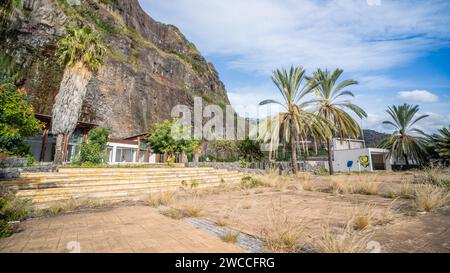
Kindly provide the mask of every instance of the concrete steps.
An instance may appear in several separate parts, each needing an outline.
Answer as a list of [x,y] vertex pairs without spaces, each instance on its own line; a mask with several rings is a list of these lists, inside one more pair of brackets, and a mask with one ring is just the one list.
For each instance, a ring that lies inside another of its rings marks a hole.
[[159,168],[155,169],[147,168],[137,169],[112,168],[110,169],[62,169],[57,173],[28,173],[22,174],[20,178],[0,182],[0,184],[7,186],[16,191],[18,197],[31,200],[35,204],[40,206],[44,204],[72,199],[98,199],[102,201],[132,201],[144,198],[153,192],[177,190],[194,183],[201,187],[210,187],[219,185],[223,183],[239,183],[243,176],[241,173],[224,170],[218,170],[211,168]]

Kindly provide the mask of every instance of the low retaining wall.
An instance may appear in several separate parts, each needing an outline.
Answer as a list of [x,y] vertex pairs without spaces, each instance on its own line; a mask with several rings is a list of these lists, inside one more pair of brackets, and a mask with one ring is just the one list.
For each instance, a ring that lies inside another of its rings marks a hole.
[[10,179],[19,178],[21,173],[31,173],[52,172],[56,172],[58,171],[58,167],[54,165],[46,165],[44,166],[23,167],[7,168],[1,168],[0,171],[0,179]]
[[14,168],[27,167],[28,165],[28,159],[24,158],[8,158],[4,159],[0,159],[0,168]]
[[[248,168],[241,168],[241,164],[238,162],[225,163],[221,162],[202,162],[196,163],[192,162],[185,165],[188,167],[210,167],[218,169],[224,169],[232,171],[237,171],[247,173],[263,173],[271,169],[278,169],[281,174],[286,174],[290,172],[292,168],[290,167],[292,166],[291,162],[269,162],[249,163]],[[328,168],[328,163],[325,161],[307,161],[305,162],[298,162],[298,169],[301,171],[311,171],[322,168]]]

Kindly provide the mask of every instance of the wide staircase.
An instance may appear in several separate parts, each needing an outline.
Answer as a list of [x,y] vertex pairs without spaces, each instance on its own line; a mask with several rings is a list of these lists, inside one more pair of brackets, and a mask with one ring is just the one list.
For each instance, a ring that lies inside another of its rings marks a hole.
[[132,201],[141,200],[153,192],[170,191],[177,190],[194,186],[199,188],[216,186],[225,183],[238,183],[243,176],[241,173],[208,168],[100,168],[98,169],[61,169],[56,173],[23,173],[20,178],[0,182],[0,184],[5,185],[17,191],[17,196],[21,198],[31,200],[34,205],[43,206],[55,202],[73,199],[98,199],[104,201]]

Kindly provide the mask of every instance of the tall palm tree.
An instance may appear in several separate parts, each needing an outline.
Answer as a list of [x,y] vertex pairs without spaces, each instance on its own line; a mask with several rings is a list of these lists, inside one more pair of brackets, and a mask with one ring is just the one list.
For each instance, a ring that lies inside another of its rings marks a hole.
[[314,74],[312,79],[316,86],[315,91],[317,98],[308,102],[310,104],[316,104],[318,113],[323,118],[332,125],[333,134],[329,137],[325,139],[327,143],[329,168],[330,174],[334,174],[332,151],[332,138],[337,135],[341,137],[359,137],[361,133],[361,128],[348,112],[351,112],[355,114],[360,118],[367,117],[367,113],[361,108],[350,101],[342,98],[345,97],[354,97],[354,94],[350,91],[346,90],[346,88],[357,84],[359,83],[351,79],[345,80],[338,83],[339,79],[343,73],[343,70],[337,68],[334,72],[318,69]]
[[90,28],[86,27],[80,29],[71,28],[67,30],[67,35],[58,41],[58,54],[60,62],[65,65],[65,69],[59,92],[56,97],[52,113],[52,132],[57,135],[55,158],[55,164],[61,164],[64,160],[64,147],[67,143],[69,137],[75,129],[81,113],[82,104],[86,93],[87,86],[93,75],[102,64],[102,60],[106,52],[106,50],[99,35],[95,34]]
[[434,134],[427,137],[427,144],[428,152],[431,158],[437,162],[444,166],[448,166],[450,162],[450,128],[444,128],[437,131],[439,132]]
[[282,95],[283,101],[279,102],[274,100],[266,100],[260,103],[261,106],[265,105],[274,104],[280,105],[286,111],[269,118],[265,121],[267,130],[262,132],[260,136],[265,142],[270,141],[270,147],[279,147],[280,137],[284,137],[286,143],[290,143],[291,147],[291,153],[292,173],[295,174],[298,172],[297,163],[297,145],[299,136],[309,132],[313,132],[321,131],[322,134],[328,134],[327,126],[313,113],[306,111],[304,102],[302,101],[306,95],[310,93],[316,86],[305,79],[305,70],[301,67],[291,67],[289,71],[285,69],[273,72],[272,80]]
[[421,165],[426,162],[427,156],[424,145],[424,139],[418,135],[425,135],[424,132],[417,128],[412,127],[418,122],[428,117],[430,115],[422,115],[416,118],[416,116],[419,111],[419,106],[404,104],[405,105],[389,107],[387,111],[393,121],[384,121],[383,124],[391,126],[395,129],[392,135],[384,140],[380,145],[381,148],[388,149],[390,150],[389,157],[393,158],[397,161],[401,159],[405,160],[406,165],[409,166],[411,160]]

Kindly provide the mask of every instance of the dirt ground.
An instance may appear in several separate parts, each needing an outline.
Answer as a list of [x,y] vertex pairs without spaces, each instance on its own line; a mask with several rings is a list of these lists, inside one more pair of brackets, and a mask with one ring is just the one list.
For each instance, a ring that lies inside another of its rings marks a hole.
[[[405,253],[429,252],[438,253],[450,253],[450,205],[432,212],[424,213],[418,211],[412,199],[396,197],[393,193],[399,193],[404,183],[417,181],[416,172],[394,173],[383,173],[327,176],[314,176],[307,174],[296,177],[281,178],[281,186],[267,184],[249,189],[243,189],[237,185],[226,184],[214,189],[204,189],[196,188],[177,193],[175,200],[167,205],[179,211],[184,211],[189,203],[201,208],[201,213],[193,217],[214,222],[217,226],[229,228],[259,239],[264,239],[264,232],[271,228],[276,219],[286,220],[293,229],[301,230],[304,235],[301,251],[314,252],[314,247],[324,242],[324,231],[329,230],[335,235],[346,234],[351,226],[352,244],[358,245],[358,252]],[[31,251],[47,252],[65,250],[65,243],[70,236],[87,240],[85,251],[135,251],[163,252],[180,251],[215,251],[245,250],[224,242],[203,230],[197,230],[183,219],[169,219],[161,214],[162,208],[124,206],[87,214],[82,212],[47,218],[29,220],[23,226],[23,231],[7,239],[0,240],[0,252],[24,252]],[[354,185],[368,182],[377,184],[379,189],[374,195],[348,193],[344,194],[331,190],[330,186],[336,183],[346,183]],[[119,219],[117,223],[122,230],[120,243],[113,241],[108,232],[115,228],[109,221],[102,221],[106,216]],[[203,243],[202,248],[187,248],[181,249],[176,246],[191,245],[183,242],[185,234],[196,234],[198,241]],[[103,235],[102,240],[112,241],[103,248],[92,240],[91,224]],[[354,220],[362,213],[370,216],[370,224],[362,229],[355,229]],[[50,222],[60,224],[69,221],[69,229],[64,226],[58,226],[62,234],[57,234],[49,228]],[[164,235],[167,225],[177,230],[172,231],[169,239],[173,241],[173,245],[167,245]],[[269,176],[259,177],[264,182],[278,180]],[[132,216],[136,227],[130,226],[128,222],[123,222]],[[81,223],[79,229],[70,226],[73,221]],[[35,238],[34,234],[47,234],[47,238]],[[141,246],[140,240],[148,240],[148,245]],[[159,233],[155,233],[151,228],[159,229]],[[125,245],[128,248],[117,248]]]
[[[213,195],[204,196],[201,200],[204,210],[203,218],[224,224],[232,228],[254,236],[259,237],[274,215],[285,215],[300,227],[305,228],[311,242],[316,241],[322,234],[323,227],[330,227],[338,229],[346,226],[358,210],[362,208],[368,208],[373,218],[369,227],[357,233],[360,238],[364,238],[364,242],[379,245],[382,252],[450,252],[450,206],[431,213],[419,213],[414,207],[413,200],[398,198],[388,198],[383,196],[400,188],[403,182],[414,180],[414,173],[376,173],[378,174],[346,175],[327,177],[310,177],[307,183],[313,187],[313,192],[302,189],[306,179],[291,179],[288,188],[281,191],[266,187],[248,190],[239,190]],[[344,194],[331,193],[326,190],[333,181],[348,181],[353,184],[362,181],[380,182],[379,187],[380,191],[378,195]]]

